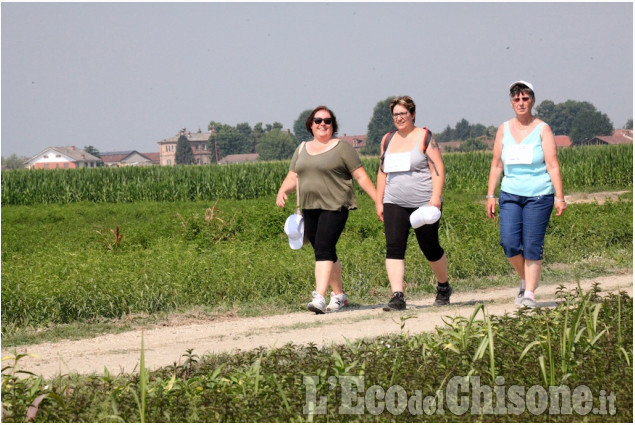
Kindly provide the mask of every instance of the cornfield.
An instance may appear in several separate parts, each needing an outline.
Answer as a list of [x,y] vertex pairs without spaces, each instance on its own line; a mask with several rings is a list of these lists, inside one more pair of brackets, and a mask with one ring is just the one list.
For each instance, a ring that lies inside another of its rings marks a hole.
[[[165,202],[228,199],[243,200],[275,195],[288,170],[288,160],[267,163],[202,166],[149,167],[2,171],[1,200],[3,205],[64,204],[81,201],[105,203],[120,203],[142,201],[154,201]],[[607,188],[632,188],[633,166],[633,145],[619,145],[615,146],[593,146],[564,149],[559,151],[559,158],[566,191]],[[475,152],[471,153],[453,153],[444,155],[446,174],[445,190],[485,192],[491,160],[491,152]],[[374,180],[377,172],[378,158],[364,158],[362,162],[370,177]]]

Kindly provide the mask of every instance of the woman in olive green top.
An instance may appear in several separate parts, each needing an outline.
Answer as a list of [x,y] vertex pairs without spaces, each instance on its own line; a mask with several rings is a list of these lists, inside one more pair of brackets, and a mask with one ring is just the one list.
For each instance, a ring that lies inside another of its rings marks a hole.
[[[306,235],[314,250],[315,256],[315,271],[316,289],[313,293],[313,299],[306,308],[318,314],[340,310],[348,301],[342,287],[341,265],[336,252],[336,245],[347,221],[349,210],[357,208],[352,179],[355,179],[362,189],[374,200],[376,195],[375,187],[365,171],[357,152],[347,143],[333,137],[338,128],[336,118],[332,111],[325,106],[318,106],[312,111],[305,123],[306,129],[314,136],[313,140],[301,144],[296,150],[291,161],[290,170],[279,189],[276,200],[277,206],[284,207],[288,194],[296,189],[299,181],[299,190]],[[332,290],[329,305],[324,300],[329,285]]]

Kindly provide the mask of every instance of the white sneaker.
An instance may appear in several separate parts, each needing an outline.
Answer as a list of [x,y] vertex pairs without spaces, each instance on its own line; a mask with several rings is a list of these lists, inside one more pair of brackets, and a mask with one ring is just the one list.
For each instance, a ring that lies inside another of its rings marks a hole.
[[537,303],[536,303],[535,299],[523,296],[520,301],[519,306],[523,307],[527,307],[533,309],[537,307]]
[[524,295],[524,289],[521,289],[516,297],[514,301],[515,304],[519,306],[521,305],[521,300],[523,299]]
[[308,310],[316,313],[317,314],[324,314],[326,309],[326,303],[323,296],[322,296],[315,291],[312,292],[313,299],[307,306]]
[[342,292],[341,294],[337,295],[333,292],[331,292],[330,302],[326,308],[326,312],[334,312],[340,310],[348,304],[348,300],[346,294]]

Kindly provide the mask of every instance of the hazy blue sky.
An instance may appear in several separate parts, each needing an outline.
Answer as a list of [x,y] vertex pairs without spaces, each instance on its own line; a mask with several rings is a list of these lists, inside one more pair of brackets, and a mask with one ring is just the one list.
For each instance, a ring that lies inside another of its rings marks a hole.
[[417,102],[417,123],[438,132],[464,118],[470,122],[494,126],[511,117],[507,88],[511,82],[520,78],[534,83],[538,103],[548,98],[556,103],[568,100],[589,101],[609,116],[615,127],[622,127],[633,114],[633,3],[125,3],[2,3],[1,7],[2,128],[1,153],[32,156],[48,146],[93,145],[101,151],[130,150],[158,152],[157,141],[173,136],[182,128],[205,131],[211,120],[233,125],[280,122],[290,129],[302,111],[324,103],[337,113],[341,134],[364,134],[376,103],[391,95],[409,94]]

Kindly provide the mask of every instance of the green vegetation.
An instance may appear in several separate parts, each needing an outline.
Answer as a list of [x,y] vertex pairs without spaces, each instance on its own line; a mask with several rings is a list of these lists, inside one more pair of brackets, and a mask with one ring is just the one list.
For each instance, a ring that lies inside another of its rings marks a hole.
[[[284,162],[230,166],[198,166],[10,172],[2,178],[2,196],[14,201],[2,203],[2,334],[4,346],[18,343],[32,330],[47,326],[51,335],[60,333],[58,324],[94,324],[95,333],[110,329],[108,321],[135,315],[157,315],[203,308],[208,313],[236,312],[245,315],[298,310],[303,306],[297,301],[308,294],[313,285],[312,275],[305,273],[313,258],[310,248],[292,252],[281,229],[295,202],[292,198],[284,210],[275,207],[274,196],[289,166]],[[491,157],[487,153],[446,154],[447,181],[440,239],[448,254],[450,275],[456,289],[510,284],[514,277],[498,246],[498,224],[485,217],[482,196]],[[600,205],[596,203],[570,205],[565,215],[551,220],[546,241],[544,281],[573,276],[573,268],[583,278],[632,266],[632,193],[627,193],[617,202]],[[353,212],[338,246],[343,265],[346,289],[354,303],[378,303],[389,295],[382,256],[385,248],[382,223],[376,218],[373,202],[364,194],[359,195],[360,209]],[[568,194],[572,190],[632,189],[632,146],[562,150],[561,161]],[[433,275],[424,261],[408,261],[406,273],[409,294],[433,292]],[[376,172],[377,161],[366,158],[365,163],[370,176]],[[97,194],[115,203],[80,201]],[[409,244],[408,258],[420,258],[415,242]],[[43,198],[60,204],[26,205]],[[223,194],[210,201],[201,199]]]
[[[487,316],[487,306],[477,306],[472,317],[448,319],[448,326],[428,334],[402,334],[322,348],[313,345],[263,349],[203,357],[188,349],[181,363],[152,372],[145,369],[142,339],[139,374],[113,376],[107,369],[102,376],[61,376],[48,380],[20,370],[21,353],[2,360],[2,422],[147,422],[275,422],[500,421],[504,422],[603,421],[632,422],[632,381],[622,376],[632,376],[633,302],[626,294],[599,297],[597,288],[587,294],[562,292],[558,308],[496,317]],[[290,250],[281,226],[296,205],[292,198],[285,209],[275,208],[274,196],[288,168],[288,161],[234,166],[195,166],[2,172],[2,274],[1,303],[3,348],[55,338],[114,331],[141,323],[163,315],[202,309],[207,314],[255,315],[299,310],[313,287],[311,249]],[[571,204],[564,215],[551,219],[546,240],[544,281],[591,277],[632,267],[632,146],[572,148],[559,152],[567,193],[606,190],[631,190],[615,202]],[[491,156],[486,153],[445,154],[447,177],[440,240],[448,254],[451,281],[457,290],[508,285],[516,280],[499,247],[497,222],[485,218],[483,197]],[[450,411],[451,398],[445,398],[445,414],[389,410],[348,415],[340,411],[343,381],[364,379],[364,392],[376,384],[386,390],[398,384],[410,397],[420,390],[424,398],[447,390],[451,378],[477,376],[481,384],[499,388],[565,385],[572,390],[584,385],[591,391],[594,407],[603,405],[607,413],[576,410],[568,414],[533,413],[527,410],[496,415],[471,411],[456,415]],[[389,294],[384,267],[384,237],[371,200],[360,193],[358,210],[353,212],[338,246],[347,293],[355,306],[385,301]],[[407,261],[406,273],[407,291],[414,296],[434,291],[434,278],[425,261]],[[315,381],[317,395],[327,397],[329,407],[324,414],[305,410],[310,383]],[[365,158],[364,163],[371,177],[377,172],[377,158]],[[407,258],[423,258],[412,239]],[[401,332],[407,327],[408,315],[401,317]]]
[[175,156],[175,164],[185,165],[194,164],[194,156],[189,140],[185,134],[181,134],[177,141]]
[[[561,302],[557,308],[536,311],[518,310],[514,315],[488,316],[486,306],[478,305],[471,316],[448,319],[448,326],[435,332],[412,335],[403,332],[407,316],[401,317],[402,333],[371,340],[359,340],[342,345],[325,347],[288,345],[275,349],[261,349],[202,357],[188,349],[179,364],[153,371],[145,369],[142,338],[139,373],[113,376],[107,369],[102,376],[60,376],[49,380],[20,373],[20,359],[24,354],[16,355],[2,370],[3,422],[387,422],[633,422],[632,366],[633,300],[624,293],[598,297],[596,288],[588,293],[560,293]],[[491,389],[492,402],[488,405],[476,389]],[[458,388],[455,384],[471,376],[470,386]],[[542,393],[547,397],[537,402],[535,395]]]
[[[87,321],[93,323],[137,313],[154,314],[181,311],[201,306],[209,311],[254,314],[271,309],[293,311],[303,307],[297,300],[309,295],[314,279],[308,271],[314,258],[309,248],[298,251],[289,250],[282,226],[296,203],[291,198],[285,210],[277,209],[272,197],[241,201],[106,204],[76,203],[66,205],[2,206],[2,344],[10,344],[12,334],[28,328]],[[545,247],[545,280],[573,275],[573,266],[584,278],[632,265],[632,220],[632,195],[628,194],[623,201],[601,205],[595,204],[572,204],[565,215],[551,220]],[[499,248],[497,223],[485,217],[482,196],[449,193],[446,197],[440,237],[448,255],[451,278],[456,288],[501,286],[512,280],[512,272]],[[338,248],[344,267],[344,282],[352,302],[363,304],[383,301],[389,294],[383,262],[385,245],[381,222],[377,219],[370,198],[359,196],[360,208],[352,213]],[[409,293],[432,293],[433,276],[425,261],[408,261],[406,275]],[[414,239],[409,245],[408,258],[421,258]],[[557,262],[568,266],[550,269]]]
[[[219,199],[256,199],[276,194],[280,184],[288,172],[288,161],[216,166],[141,167],[83,169],[75,170],[20,170],[2,172],[1,191],[2,205],[63,204],[82,201],[116,203],[146,201],[170,202],[203,200],[213,202]],[[559,154],[566,192],[608,190],[632,188],[633,171],[633,145],[620,145],[616,146],[591,146],[560,150]],[[465,154],[444,154],[444,161],[447,170],[445,192],[471,192],[481,195],[485,192],[491,159],[491,152],[476,152]],[[363,159],[363,163],[371,178],[375,178],[378,165],[377,157]]]

